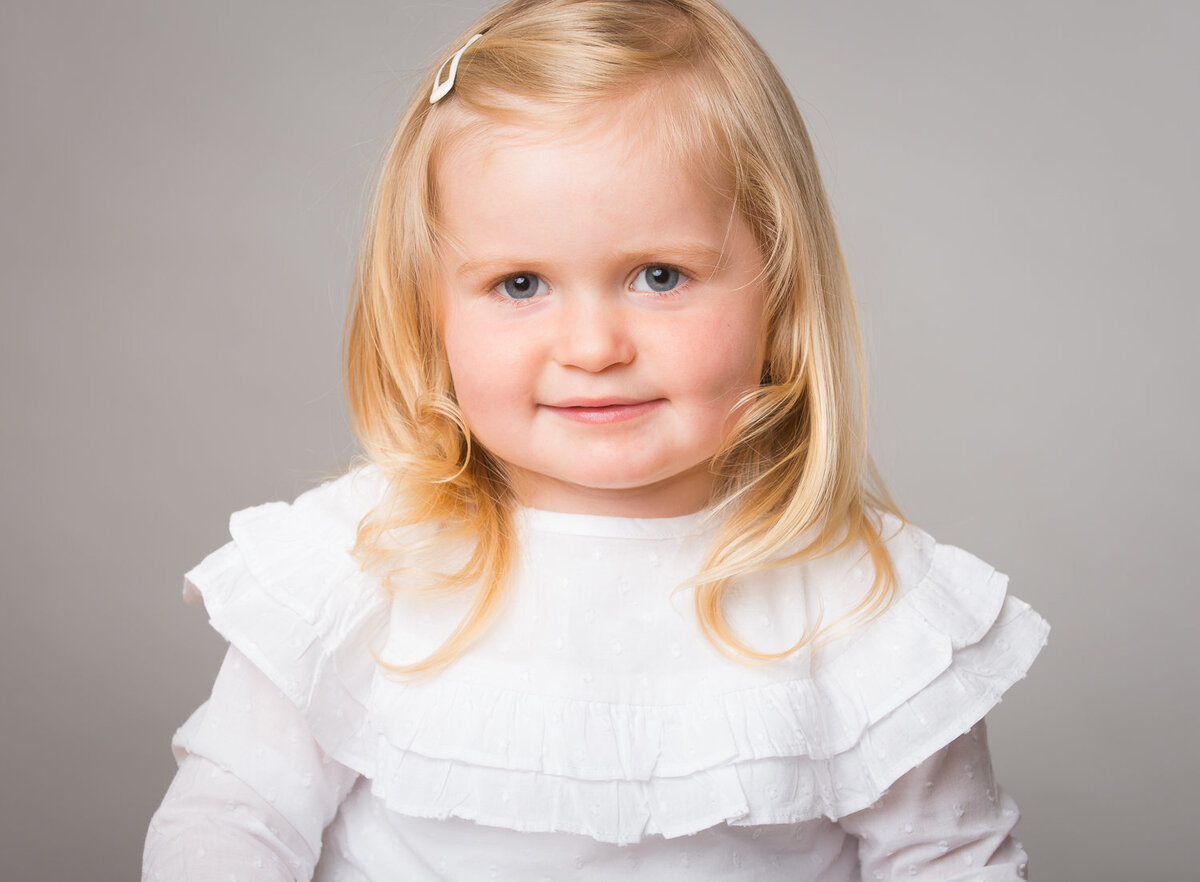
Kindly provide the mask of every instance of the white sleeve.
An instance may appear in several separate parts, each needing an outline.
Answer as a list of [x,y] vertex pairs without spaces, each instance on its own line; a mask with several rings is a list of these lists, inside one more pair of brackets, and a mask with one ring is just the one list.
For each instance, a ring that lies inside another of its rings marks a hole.
[[1026,878],[1027,857],[1021,845],[1009,835],[1019,818],[1015,802],[995,784],[983,721],[897,780],[872,807],[842,818],[839,823],[859,839],[859,854],[864,882],[902,878],[943,882],[1017,882]]
[[143,854],[143,880],[206,882],[236,878],[268,882],[311,879],[320,851],[322,834],[358,776],[354,771],[330,759],[313,739],[303,715],[257,667],[231,647],[218,674],[211,698],[197,710],[176,735],[172,745],[180,767],[164,799],[151,820]]

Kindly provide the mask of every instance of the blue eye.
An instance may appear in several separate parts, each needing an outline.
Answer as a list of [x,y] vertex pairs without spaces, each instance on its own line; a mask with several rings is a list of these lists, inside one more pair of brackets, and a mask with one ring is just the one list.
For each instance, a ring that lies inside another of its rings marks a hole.
[[519,273],[505,279],[496,288],[497,292],[508,298],[515,300],[524,300],[532,298],[542,291],[544,283],[538,276],[528,273]]
[[684,278],[677,269],[662,265],[652,265],[645,268],[638,273],[633,285],[634,290],[643,292],[656,293],[665,293],[678,287]]

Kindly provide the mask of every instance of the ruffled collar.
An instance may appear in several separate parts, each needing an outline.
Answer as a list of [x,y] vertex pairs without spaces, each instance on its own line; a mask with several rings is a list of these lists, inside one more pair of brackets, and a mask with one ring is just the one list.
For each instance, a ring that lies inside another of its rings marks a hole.
[[[358,520],[380,498],[379,476],[359,470],[301,496],[292,504],[272,503],[238,512],[231,519],[232,540],[187,574],[187,590],[203,599],[215,628],[261,669],[306,716],[316,740],[330,757],[369,777],[374,794],[391,810],[418,817],[457,817],[514,829],[581,833],[606,842],[631,843],[650,835],[683,836],[719,823],[765,825],[844,815],[872,804],[893,781],[978,721],[1025,672],[1046,639],[1047,626],[1028,606],[1006,594],[1007,578],[973,556],[899,524],[888,544],[900,581],[897,599],[886,612],[854,634],[784,665],[742,666],[721,656],[700,634],[686,603],[672,606],[672,582],[704,553],[708,513],[644,520],[521,510],[520,523],[534,532],[511,613],[470,656],[435,677],[405,681],[386,676],[370,653],[405,628],[421,633],[424,612],[395,603],[349,554]],[[845,593],[857,577],[858,558],[834,555],[815,565],[779,570],[742,592],[744,625],[769,631],[783,617],[807,613],[799,598],[814,592]],[[611,637],[598,623],[619,624]]]

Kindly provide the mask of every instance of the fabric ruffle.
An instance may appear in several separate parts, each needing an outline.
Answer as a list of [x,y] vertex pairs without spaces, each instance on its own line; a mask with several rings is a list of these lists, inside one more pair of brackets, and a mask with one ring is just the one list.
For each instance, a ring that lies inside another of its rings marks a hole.
[[769,681],[747,679],[747,687],[700,694],[685,688],[680,703],[630,704],[538,692],[536,681],[516,687],[456,678],[454,668],[436,676],[406,681],[388,677],[371,654],[387,642],[391,598],[350,555],[358,519],[381,497],[381,478],[365,469],[309,492],[292,504],[274,503],[238,512],[231,519],[231,541],[186,575],[185,595],[202,598],[215,628],[262,670],[307,717],[314,738],[331,757],[370,779],[373,793],[390,809],[410,816],[467,819],[517,830],[573,832],[611,843],[633,843],[649,835],[682,836],[719,824],[768,824],[840,817],[874,804],[891,783],[979,721],[1026,672],[1047,638],[1048,626],[1027,604],[1006,595],[1007,578],[976,558],[907,527],[890,545],[898,573],[899,595],[882,616],[815,652],[807,676]]

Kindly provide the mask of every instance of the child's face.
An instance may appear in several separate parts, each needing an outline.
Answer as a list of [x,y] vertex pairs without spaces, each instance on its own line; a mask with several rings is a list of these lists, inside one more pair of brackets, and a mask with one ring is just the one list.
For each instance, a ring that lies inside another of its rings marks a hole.
[[739,396],[759,383],[764,357],[764,299],[761,258],[750,230],[726,199],[701,182],[690,167],[668,161],[652,128],[614,110],[596,114],[584,128],[552,132],[494,124],[451,145],[440,164],[436,190],[443,237],[439,292],[444,340],[458,403],[477,441],[508,465],[521,503],[557,511],[648,517],[672,516],[698,510],[708,502],[714,482],[707,465],[719,447]]

